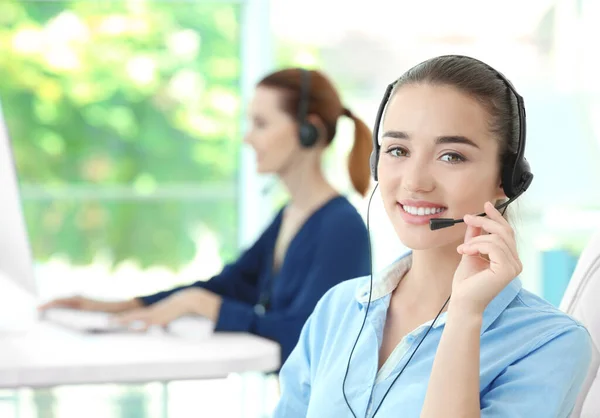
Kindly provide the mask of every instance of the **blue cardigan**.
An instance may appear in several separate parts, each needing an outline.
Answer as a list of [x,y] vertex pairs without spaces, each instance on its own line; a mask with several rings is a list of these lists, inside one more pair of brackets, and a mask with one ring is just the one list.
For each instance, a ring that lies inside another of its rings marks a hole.
[[[314,212],[305,222],[289,245],[282,264],[277,272],[273,272],[273,254],[283,215],[283,208],[255,243],[233,263],[226,265],[222,272],[207,281],[198,281],[193,284],[139,298],[144,305],[151,305],[182,289],[199,286],[222,296],[223,302],[214,331],[249,332],[278,342],[281,347],[282,365],[296,344],[303,326],[321,297],[332,287],[345,280],[370,274],[369,245],[368,232],[359,213],[345,197],[339,196],[330,200]],[[256,305],[268,295],[269,302],[265,312]]]

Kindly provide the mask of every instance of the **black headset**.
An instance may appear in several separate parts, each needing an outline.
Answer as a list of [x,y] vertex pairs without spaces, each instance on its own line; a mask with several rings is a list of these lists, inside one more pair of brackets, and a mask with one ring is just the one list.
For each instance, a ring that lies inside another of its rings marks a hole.
[[315,145],[319,136],[318,128],[307,120],[310,99],[311,75],[311,70],[300,69],[301,82],[300,85],[300,97],[298,107],[298,116],[297,118],[299,126],[299,137],[301,145],[306,148],[309,148]]
[[[501,73],[489,65],[481,61],[471,57],[456,55],[447,55],[437,58],[452,57],[457,57],[472,60],[477,62],[494,72],[516,98],[519,122],[519,130],[518,147],[516,153],[508,152],[503,156],[501,177],[503,190],[506,196],[510,199],[522,194],[531,184],[533,177],[529,164],[525,158],[524,153],[526,141],[526,117],[523,97],[519,95],[511,82]],[[378,139],[380,126],[384,112],[392,92],[398,80],[387,86],[377,114],[373,132],[373,150],[370,157],[370,166],[372,175],[375,181],[378,181],[378,177],[377,172],[380,153],[380,145]]]

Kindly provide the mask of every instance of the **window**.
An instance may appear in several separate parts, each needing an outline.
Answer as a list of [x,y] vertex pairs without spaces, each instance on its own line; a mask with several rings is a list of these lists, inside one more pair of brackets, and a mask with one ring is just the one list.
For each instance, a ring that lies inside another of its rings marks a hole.
[[[0,96],[13,143],[28,228],[43,294],[51,287],[53,292],[78,290],[115,297],[151,292],[182,282],[210,276],[238,253],[237,170],[240,146],[240,4],[224,2],[137,2],[25,1],[0,4],[1,35]],[[119,287],[110,284],[119,279]]]
[[[253,176],[240,176],[242,97],[249,71],[242,72],[241,30],[245,3],[237,1],[46,1],[0,2],[0,99],[13,144],[26,218],[42,296],[78,292],[99,297],[122,298],[156,291],[181,283],[209,277],[239,253],[239,235],[252,236],[253,230],[240,235],[242,200],[255,197],[255,188],[239,186],[240,180],[253,184]],[[201,411],[235,412],[241,408],[251,409],[252,402],[240,396],[240,375],[224,379],[180,383],[171,386],[167,406],[165,387],[155,382],[143,385],[92,385],[20,392],[19,403],[24,414],[34,414],[32,408],[47,416],[159,416],[167,410],[176,415],[197,414],[198,393],[202,393]],[[244,67],[261,67],[252,61]],[[239,402],[226,402],[231,398],[244,400]]]

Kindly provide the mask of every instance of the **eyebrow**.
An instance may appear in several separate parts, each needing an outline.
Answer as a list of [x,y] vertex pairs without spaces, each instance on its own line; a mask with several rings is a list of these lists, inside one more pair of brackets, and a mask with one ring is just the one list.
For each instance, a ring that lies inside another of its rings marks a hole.
[[[471,146],[479,149],[480,147],[473,141],[464,136],[458,135],[450,135],[448,136],[441,136],[437,137],[435,141],[436,145],[445,144],[463,144]],[[388,137],[390,138],[410,140],[410,136],[405,132],[401,131],[388,131],[383,134],[382,138]]]

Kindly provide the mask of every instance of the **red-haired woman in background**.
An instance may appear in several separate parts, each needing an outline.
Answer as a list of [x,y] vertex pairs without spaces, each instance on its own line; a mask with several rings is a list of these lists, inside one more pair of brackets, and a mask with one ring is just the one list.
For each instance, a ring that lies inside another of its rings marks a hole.
[[363,221],[356,209],[327,181],[321,168],[323,152],[335,137],[338,118],[342,116],[351,118],[355,126],[354,142],[349,158],[349,175],[354,188],[364,196],[369,186],[369,155],[372,149],[370,128],[342,104],[338,93],[330,81],[321,72],[301,69],[285,69],[268,75],[259,82],[249,108],[249,116],[252,122],[244,141],[255,149],[259,173],[275,173],[289,192],[289,202],[283,207],[257,241],[234,262],[226,266],[221,273],[205,281],[121,302],[98,301],[77,296],[53,301],[39,308],[61,307],[115,313],[122,324],[140,320],[146,325],[165,325],[182,315],[197,314],[214,321],[216,331],[249,332],[280,342],[283,362],[296,344],[302,327],[318,301],[330,288],[347,279],[367,275],[370,270],[368,234]]

